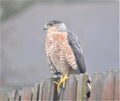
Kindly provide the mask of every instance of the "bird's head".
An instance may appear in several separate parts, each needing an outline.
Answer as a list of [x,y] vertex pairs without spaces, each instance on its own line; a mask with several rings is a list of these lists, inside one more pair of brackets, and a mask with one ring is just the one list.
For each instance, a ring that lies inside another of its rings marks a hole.
[[61,32],[67,31],[67,27],[66,26],[63,22],[55,20],[51,21],[50,21],[44,25],[44,30],[50,31],[48,30],[53,31],[63,31]]

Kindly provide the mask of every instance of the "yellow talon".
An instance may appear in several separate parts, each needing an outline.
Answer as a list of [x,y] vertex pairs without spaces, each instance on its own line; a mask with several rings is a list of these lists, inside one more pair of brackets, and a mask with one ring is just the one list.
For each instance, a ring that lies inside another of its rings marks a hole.
[[63,75],[59,82],[55,82],[57,81],[53,82],[57,85],[57,91],[59,94],[61,90],[61,86],[64,88],[66,84],[66,80],[69,78],[68,74],[64,74],[66,75]]

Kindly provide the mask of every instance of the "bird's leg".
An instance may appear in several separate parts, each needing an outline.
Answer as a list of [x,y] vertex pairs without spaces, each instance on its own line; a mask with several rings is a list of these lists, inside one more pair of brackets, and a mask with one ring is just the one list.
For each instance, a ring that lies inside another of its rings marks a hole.
[[59,76],[54,74],[53,74],[52,78],[56,79],[59,78]]
[[52,76],[52,78],[57,79],[55,78],[60,78],[59,75],[61,73],[57,72],[57,71],[53,64],[49,64],[50,69]]
[[65,88],[66,82],[66,80],[70,77],[68,75],[70,74],[68,73],[64,75],[63,75],[60,80],[59,82],[54,81],[56,82],[53,83],[57,84],[57,92],[60,93],[61,87]]

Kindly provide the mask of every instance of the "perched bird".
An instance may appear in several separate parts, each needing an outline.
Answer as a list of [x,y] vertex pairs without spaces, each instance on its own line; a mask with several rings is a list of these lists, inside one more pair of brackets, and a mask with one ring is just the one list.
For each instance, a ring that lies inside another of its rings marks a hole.
[[65,86],[65,81],[69,76],[69,74],[76,74],[85,73],[86,71],[86,67],[82,50],[78,37],[75,34],[68,31],[66,26],[63,22],[55,20],[45,23],[44,30],[47,30],[46,41],[46,45],[45,43],[47,58],[49,65],[51,71],[53,75],[62,75],[62,77],[60,81],[54,83],[58,84],[58,93],[59,91],[59,86],[61,85]]

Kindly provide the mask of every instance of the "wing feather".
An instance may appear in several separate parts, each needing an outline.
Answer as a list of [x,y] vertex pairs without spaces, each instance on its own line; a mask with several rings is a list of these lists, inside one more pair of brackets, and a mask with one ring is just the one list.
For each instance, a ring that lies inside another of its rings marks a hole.
[[71,47],[76,59],[76,62],[78,66],[77,71],[77,73],[82,73],[86,72],[86,67],[83,54],[81,46],[77,36],[74,34],[70,32],[68,32],[68,39],[70,47]]

